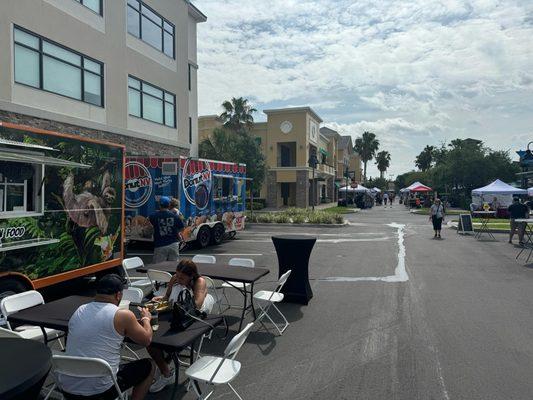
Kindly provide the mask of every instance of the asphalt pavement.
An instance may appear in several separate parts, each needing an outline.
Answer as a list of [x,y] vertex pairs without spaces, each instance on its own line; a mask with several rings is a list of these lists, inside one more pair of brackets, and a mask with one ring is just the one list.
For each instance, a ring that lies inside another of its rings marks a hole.
[[[310,276],[314,296],[309,305],[282,304],[280,308],[291,324],[281,338],[256,326],[237,358],[242,364],[241,374],[232,384],[244,399],[424,399],[531,399],[533,391],[533,345],[528,335],[533,331],[533,270],[515,257],[519,249],[509,244],[505,235],[496,234],[497,241],[480,241],[445,228],[442,240],[434,240],[431,226],[425,216],[411,214],[397,203],[393,208],[378,207],[347,216],[351,224],[341,228],[313,228],[301,226],[252,226],[221,246],[206,249],[202,254],[214,254],[221,262],[233,257],[249,257],[272,271],[258,288],[274,288],[277,275],[277,260],[270,236],[277,234],[297,233],[316,236],[318,240],[311,255]],[[230,311],[230,333],[227,339],[212,338],[204,348],[205,352],[220,354],[237,329],[237,311]],[[233,399],[232,391],[222,387],[215,392],[211,399]],[[147,399],[168,399],[171,392],[167,389]],[[191,399],[196,398],[183,388],[178,398]],[[147,263],[151,256],[143,254]]]

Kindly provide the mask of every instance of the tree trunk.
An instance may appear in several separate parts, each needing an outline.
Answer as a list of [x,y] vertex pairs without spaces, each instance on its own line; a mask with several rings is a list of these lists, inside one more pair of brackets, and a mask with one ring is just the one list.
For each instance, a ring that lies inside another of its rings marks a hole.
[[364,164],[364,183],[366,183],[367,166],[367,161],[365,161]]
[[380,170],[380,178],[383,179],[384,177],[384,173],[385,171]]

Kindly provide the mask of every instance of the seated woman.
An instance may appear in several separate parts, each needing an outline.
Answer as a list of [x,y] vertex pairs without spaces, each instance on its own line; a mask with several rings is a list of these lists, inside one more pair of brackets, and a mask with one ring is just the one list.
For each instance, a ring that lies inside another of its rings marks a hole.
[[[186,259],[179,262],[177,266],[176,271],[169,283],[165,296],[154,297],[154,300],[164,300],[172,302],[177,301],[178,296],[181,291],[186,290],[190,292],[194,300],[197,309],[202,312],[210,313],[215,303],[214,298],[208,293],[206,281],[198,272],[196,264],[191,260]],[[175,377],[175,370],[170,367],[166,360],[162,350],[151,347],[147,350],[155,362],[160,372],[159,376],[150,388],[150,392],[159,392],[166,386],[174,383]]]

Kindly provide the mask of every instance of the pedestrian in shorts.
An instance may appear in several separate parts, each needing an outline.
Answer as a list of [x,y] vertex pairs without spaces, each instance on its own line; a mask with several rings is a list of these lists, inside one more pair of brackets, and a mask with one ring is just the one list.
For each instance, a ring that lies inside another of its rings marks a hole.
[[154,250],[153,263],[157,263],[165,261],[177,261],[179,257],[179,233],[184,229],[184,225],[181,219],[174,213],[169,210],[171,199],[163,195],[159,201],[160,209],[149,217],[150,222],[154,230]]

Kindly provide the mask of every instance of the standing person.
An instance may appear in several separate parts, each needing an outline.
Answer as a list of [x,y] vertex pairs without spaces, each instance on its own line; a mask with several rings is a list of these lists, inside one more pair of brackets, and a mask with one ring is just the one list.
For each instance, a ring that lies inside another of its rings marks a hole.
[[149,216],[149,219],[154,229],[154,250],[153,263],[157,263],[165,261],[177,261],[179,257],[179,249],[178,234],[184,229],[184,225],[181,219],[174,213],[169,210],[170,204],[170,198],[162,195],[159,201],[160,206],[160,210]]
[[508,209],[510,216],[510,232],[509,243],[511,243],[515,233],[518,229],[519,245],[524,245],[523,241],[525,230],[525,223],[521,222],[516,222],[516,219],[528,218],[529,210],[525,204],[521,203],[518,197],[514,197],[513,200],[513,204],[508,207]]
[[441,229],[445,214],[444,208],[442,204],[440,199],[436,198],[433,204],[430,209],[430,215],[429,219],[433,224],[433,228],[435,232],[434,238],[441,238]]
[[[120,364],[122,343],[125,337],[142,346],[149,346],[152,340],[151,315],[147,308],[140,308],[141,318],[139,322],[131,310],[121,310],[118,306],[122,298],[124,283],[122,278],[115,274],[108,274],[101,278],[97,284],[96,295],[93,302],[82,305],[77,309],[69,320],[68,338],[65,355],[70,356],[100,358],[106,361],[111,367],[121,390],[125,391],[133,387],[132,400],[142,400],[148,392],[154,375],[155,367],[151,360],[147,358],[138,360],[124,364]],[[96,399],[111,400],[117,398],[117,392],[111,377],[81,378],[65,374],[57,374],[60,386],[67,400]]]
[[389,199],[389,196],[387,192],[386,191],[383,195],[384,206],[386,207]]
[[170,205],[169,207],[170,211],[177,215],[178,215],[181,219],[182,215],[179,209],[180,204],[178,199],[172,197],[170,201]]

